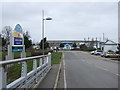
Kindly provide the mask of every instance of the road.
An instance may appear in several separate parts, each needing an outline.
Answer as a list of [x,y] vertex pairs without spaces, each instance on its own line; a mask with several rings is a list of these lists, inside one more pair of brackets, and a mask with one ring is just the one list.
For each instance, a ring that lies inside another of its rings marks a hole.
[[63,60],[62,67],[60,75],[60,79],[58,83],[58,88],[118,88],[118,75],[119,77],[118,70],[118,63],[112,62],[107,60],[107,61],[100,57],[93,56],[86,52],[76,51],[66,51],[65,53],[64,51],[64,56]]

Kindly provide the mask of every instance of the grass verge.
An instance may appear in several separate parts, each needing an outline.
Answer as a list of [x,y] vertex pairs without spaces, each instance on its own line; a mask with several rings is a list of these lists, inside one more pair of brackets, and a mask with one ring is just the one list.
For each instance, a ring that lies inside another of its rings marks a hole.
[[62,56],[62,52],[53,52],[51,56],[51,65],[57,64],[61,64],[60,63]]

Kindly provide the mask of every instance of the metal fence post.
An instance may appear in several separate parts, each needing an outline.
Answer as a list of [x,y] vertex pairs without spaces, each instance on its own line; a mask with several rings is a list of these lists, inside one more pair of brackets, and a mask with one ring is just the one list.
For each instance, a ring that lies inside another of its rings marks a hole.
[[35,79],[36,77],[35,83],[37,83],[37,61],[38,60],[34,59],[33,64],[33,69],[35,72]]
[[39,65],[41,68],[42,64],[42,58],[40,58]]
[[51,53],[49,51],[48,56],[48,65],[50,69],[51,67]]
[[44,62],[45,60],[45,64],[47,64],[47,57],[43,57],[45,58]]
[[42,60],[42,64],[46,63],[45,62],[44,59],[45,61],[45,57],[43,56]]
[[48,56],[44,57],[46,59],[44,59],[46,67],[45,65],[45,72],[49,71],[48,70],[49,65],[48,64],[47,59],[48,61]]
[[0,69],[0,90],[2,90],[2,88],[6,88],[7,82],[6,84],[7,77],[6,79],[6,74],[7,74],[5,70],[5,67],[1,66]]
[[[27,62],[25,61],[26,62],[22,62],[22,63],[21,76],[26,76],[27,74]],[[23,51],[21,53],[21,58],[25,58],[26,57],[25,48],[25,44],[23,47]]]
[[[21,77],[25,77],[25,88],[28,88],[27,85],[28,87],[27,82],[27,61],[23,62],[22,63],[21,76]],[[25,49],[25,45],[23,45],[23,51],[21,53],[21,58],[25,58],[26,56]]]
[[25,88],[29,88],[27,86],[27,61],[23,62],[22,63],[22,68],[21,73],[21,77],[24,77],[25,79]]

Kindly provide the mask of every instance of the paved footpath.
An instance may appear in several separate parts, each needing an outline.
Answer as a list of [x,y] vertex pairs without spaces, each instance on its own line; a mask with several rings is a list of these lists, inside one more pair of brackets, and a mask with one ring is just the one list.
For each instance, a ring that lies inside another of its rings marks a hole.
[[54,88],[54,86],[57,74],[59,66],[59,64],[55,64],[55,66],[54,64],[49,72],[43,80],[38,86],[37,88]]

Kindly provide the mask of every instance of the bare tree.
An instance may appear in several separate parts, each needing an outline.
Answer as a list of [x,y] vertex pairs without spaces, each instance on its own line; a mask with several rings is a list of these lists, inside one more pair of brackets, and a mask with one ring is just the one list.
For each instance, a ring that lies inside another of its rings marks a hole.
[[27,31],[22,34],[28,38],[31,38],[29,31]]
[[8,45],[10,42],[10,35],[12,32],[12,28],[9,26],[5,26],[2,31],[2,35],[4,38],[5,40],[6,38],[6,44]]

